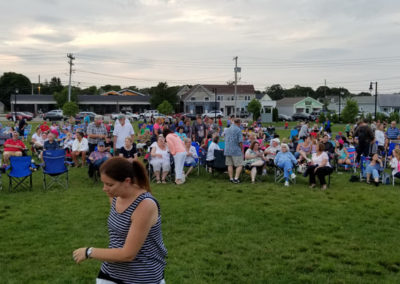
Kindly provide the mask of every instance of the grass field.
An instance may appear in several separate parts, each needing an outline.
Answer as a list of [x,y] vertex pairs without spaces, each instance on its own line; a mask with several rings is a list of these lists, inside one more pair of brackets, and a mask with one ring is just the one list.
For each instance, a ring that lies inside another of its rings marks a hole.
[[[400,247],[398,243],[400,232],[399,187],[385,186],[376,187],[360,183],[349,183],[350,173],[333,174],[330,188],[325,192],[308,188],[306,179],[300,177],[296,185],[286,188],[281,184],[274,184],[272,174],[264,181],[251,186],[248,180],[233,186],[224,175],[212,177],[202,171],[200,176],[193,175],[184,186],[152,185],[153,193],[161,204],[163,236],[168,253],[165,279],[169,283],[400,283]],[[108,242],[107,223],[109,203],[100,183],[95,184],[88,178],[84,169],[71,168],[70,173],[70,186],[68,190],[54,189],[46,192],[42,190],[42,175],[40,171],[34,173],[34,190],[9,194],[5,188],[0,194],[0,283],[93,283],[101,263],[92,259],[77,266],[72,259],[72,252],[75,248],[85,246],[106,247]],[[7,178],[3,175],[3,184],[7,184]]]

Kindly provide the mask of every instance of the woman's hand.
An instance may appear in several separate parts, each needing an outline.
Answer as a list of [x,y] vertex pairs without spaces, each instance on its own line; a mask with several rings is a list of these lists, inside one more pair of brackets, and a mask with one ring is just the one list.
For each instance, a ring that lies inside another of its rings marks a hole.
[[86,248],[78,248],[80,249],[76,249],[73,253],[73,258],[76,263],[79,263],[87,259],[86,256]]

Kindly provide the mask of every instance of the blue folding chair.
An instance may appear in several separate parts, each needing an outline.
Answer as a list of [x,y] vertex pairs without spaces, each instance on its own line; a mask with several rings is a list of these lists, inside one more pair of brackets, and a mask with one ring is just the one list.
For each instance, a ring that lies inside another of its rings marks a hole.
[[[198,143],[196,142],[191,142],[191,146],[193,146],[196,150],[197,156],[199,157],[195,158],[195,161],[197,169],[197,174],[199,177],[200,171],[200,147]],[[186,167],[190,167],[191,165],[185,163],[184,166]]]
[[[65,150],[61,149],[62,150],[52,150],[44,151],[43,154],[44,165],[43,170],[43,184],[45,191],[52,186],[57,184],[67,189],[68,187],[68,169],[66,165],[65,158]],[[65,181],[61,181],[61,177],[62,179],[65,173]],[[49,175],[49,181],[45,178]]]
[[[37,167],[31,163],[32,156],[23,156],[21,157],[10,157],[10,165],[5,169],[11,171],[7,174],[9,178],[9,190],[10,192],[14,190],[16,191],[18,187],[22,189],[27,189],[32,190],[32,170]],[[27,183],[29,178],[29,184]],[[15,185],[12,183],[15,182]]]

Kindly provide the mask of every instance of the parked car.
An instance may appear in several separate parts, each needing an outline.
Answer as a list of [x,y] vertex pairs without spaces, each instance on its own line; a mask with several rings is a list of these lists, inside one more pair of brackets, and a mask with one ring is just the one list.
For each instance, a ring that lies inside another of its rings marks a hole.
[[136,121],[140,119],[140,115],[139,114],[135,114],[128,111],[126,111],[125,114],[127,118],[131,121]]
[[62,110],[52,110],[44,114],[43,115],[43,120],[50,120],[48,121],[55,120],[65,120],[65,118]]
[[85,115],[89,115],[91,121],[94,121],[94,119],[97,114],[93,112],[81,111],[83,112],[80,112],[76,115],[75,120],[77,122],[81,122],[84,118],[85,117],[87,116]]
[[186,118],[188,118],[192,120],[196,120],[197,116],[196,114],[190,113],[186,113],[182,115]]
[[239,114],[239,117],[242,118],[248,118],[250,116],[249,112],[245,111],[241,111]]
[[148,119],[152,118],[150,117],[156,118],[159,114],[158,110],[146,110],[145,112],[140,114],[140,116],[139,116],[142,121],[144,118]]
[[294,121],[299,120],[313,120],[311,115],[306,113],[296,113],[292,115],[292,118]]
[[278,120],[281,121],[291,121],[293,120],[292,117],[291,117],[287,115],[282,114],[278,114]]
[[[23,118],[26,120],[31,121],[33,118],[34,117],[23,112],[15,112],[15,115],[17,120],[21,120]],[[7,120],[13,120],[14,116],[14,112],[11,112],[7,114],[6,117]]]
[[203,113],[202,115],[202,118],[208,117],[212,118],[216,117],[219,118],[223,118],[224,116],[224,115],[221,111],[217,110],[213,110],[207,113]]

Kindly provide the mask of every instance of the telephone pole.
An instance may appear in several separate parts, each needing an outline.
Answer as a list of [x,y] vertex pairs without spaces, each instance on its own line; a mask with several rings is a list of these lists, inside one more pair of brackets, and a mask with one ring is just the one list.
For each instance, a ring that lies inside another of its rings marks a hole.
[[73,60],[75,60],[75,56],[74,58],[73,54],[69,53],[70,54],[67,54],[68,59],[69,58],[68,64],[69,62],[70,67],[69,74],[69,80],[68,97],[68,102],[72,101],[71,100],[71,82],[72,72]]
[[238,70],[237,63],[238,58],[237,56],[232,59],[235,60],[235,65],[234,72],[235,76],[234,89],[235,105],[234,103],[234,115],[236,119],[237,109],[237,74]]

